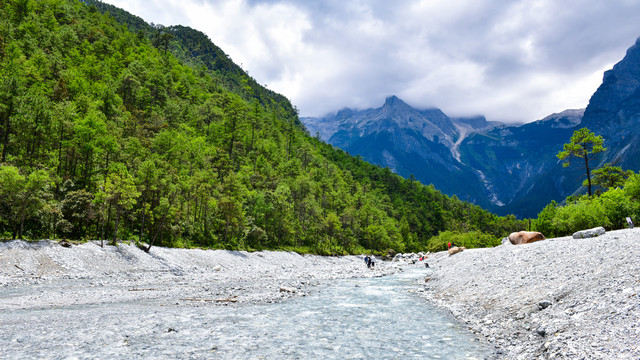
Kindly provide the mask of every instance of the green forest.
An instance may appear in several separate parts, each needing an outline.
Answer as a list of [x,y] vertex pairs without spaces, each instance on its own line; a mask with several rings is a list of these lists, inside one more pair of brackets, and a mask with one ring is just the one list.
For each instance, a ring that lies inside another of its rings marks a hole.
[[[106,243],[129,241],[153,246],[194,247],[254,250],[275,249],[324,254],[442,250],[451,239],[469,247],[496,246],[509,232],[527,229],[531,223],[511,216],[500,217],[414,180],[399,177],[386,168],[376,167],[310,136],[298,119],[297,110],[285,97],[259,85],[201,32],[182,26],[151,25],[123,11],[98,2],[67,0],[13,0],[0,3],[0,214],[0,239],[35,239],[102,240]],[[626,186],[614,185],[593,196],[570,199],[564,207],[552,202],[531,225],[548,236],[565,235],[578,227],[602,224],[603,216],[609,229],[624,227],[624,214],[639,214],[640,182],[637,174],[626,174]]]
[[499,217],[474,205],[446,196],[435,189],[364,162],[309,135],[301,124],[294,106],[284,97],[261,86],[237,66],[203,34],[190,28],[147,25],[140,19],[99,3],[87,4],[72,0],[14,0],[0,3],[0,147],[0,238],[33,240],[44,239],[131,241],[157,246],[239,249],[279,249],[326,254],[422,250],[442,246],[433,240],[443,231],[483,233],[469,246],[495,246],[506,233],[524,228],[526,223],[513,217]]

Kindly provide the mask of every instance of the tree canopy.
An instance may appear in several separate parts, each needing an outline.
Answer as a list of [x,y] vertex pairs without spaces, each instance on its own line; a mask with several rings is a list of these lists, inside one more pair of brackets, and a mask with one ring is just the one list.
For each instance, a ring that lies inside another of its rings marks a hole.
[[568,167],[572,158],[578,158],[583,160],[584,164],[586,179],[586,184],[588,191],[588,195],[592,195],[592,188],[591,169],[589,162],[594,159],[597,154],[607,149],[603,147],[604,139],[599,135],[597,136],[587,128],[582,128],[575,131],[571,138],[569,143],[564,144],[563,148],[564,149],[557,154],[557,158],[564,161],[562,166]]

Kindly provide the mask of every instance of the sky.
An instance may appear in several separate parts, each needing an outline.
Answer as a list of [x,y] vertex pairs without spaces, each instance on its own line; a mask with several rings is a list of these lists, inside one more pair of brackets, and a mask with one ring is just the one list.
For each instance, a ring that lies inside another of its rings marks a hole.
[[381,107],[386,97],[396,95],[415,108],[441,108],[448,116],[468,116],[485,115],[488,120],[508,122],[529,122],[566,109],[584,108],[602,80],[603,72],[621,60],[640,35],[640,0],[299,0],[102,0],[139,16],[149,23],[188,26],[203,32],[259,83],[286,96],[299,110],[301,116],[323,116],[347,107],[357,109]]

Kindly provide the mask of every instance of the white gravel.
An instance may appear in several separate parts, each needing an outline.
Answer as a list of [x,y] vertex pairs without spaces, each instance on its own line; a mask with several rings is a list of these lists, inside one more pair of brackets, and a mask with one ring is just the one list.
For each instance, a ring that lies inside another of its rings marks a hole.
[[146,253],[133,245],[123,244],[101,247],[97,241],[65,248],[54,241],[27,242],[21,241],[0,242],[0,310],[49,308],[79,304],[98,304],[160,298],[167,299],[186,305],[203,301],[229,305],[228,299],[239,303],[273,302],[294,296],[304,296],[309,287],[326,280],[360,277],[374,277],[396,272],[399,265],[377,261],[375,269],[368,269],[361,258],[356,256],[335,257],[303,256],[295,253],[266,251],[250,253],[242,251],[152,248],[150,253]]
[[496,359],[640,359],[640,228],[608,232],[596,238],[580,239],[565,237],[516,246],[508,244],[488,249],[472,249],[450,256],[444,252],[433,255],[427,260],[433,270],[419,290],[427,299],[451,311],[455,317],[463,321],[475,332],[484,337],[496,347]]
[[[449,257],[445,252],[430,255],[427,261],[431,267],[418,290],[427,300],[449,310],[472,330],[495,346],[495,359],[640,359],[640,229],[607,232],[601,236],[589,239],[557,238],[520,246],[504,245],[489,249],[469,249]],[[66,248],[53,241],[35,242],[11,241],[0,243],[0,313],[20,309],[35,309],[159,299],[180,306],[197,306],[206,300],[208,304],[229,305],[227,301],[215,302],[210,300],[234,300],[240,303],[276,302],[294,296],[305,296],[311,286],[334,279],[381,276],[395,272],[407,265],[402,262],[376,262],[376,269],[367,269],[361,258],[356,256],[338,257],[304,256],[293,253],[268,251],[252,253],[234,251],[154,248],[148,253],[128,244],[100,247],[96,241]]]

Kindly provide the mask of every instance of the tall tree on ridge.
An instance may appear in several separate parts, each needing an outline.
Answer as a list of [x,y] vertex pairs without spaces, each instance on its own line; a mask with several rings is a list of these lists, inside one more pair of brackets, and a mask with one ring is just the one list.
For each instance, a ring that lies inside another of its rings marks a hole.
[[594,159],[597,154],[607,149],[603,147],[603,138],[599,135],[597,136],[586,127],[575,131],[571,138],[570,143],[564,144],[563,150],[556,155],[559,160],[564,160],[563,167],[568,167],[572,157],[583,159],[587,178],[587,183],[588,195],[592,196],[592,185],[589,161]]

